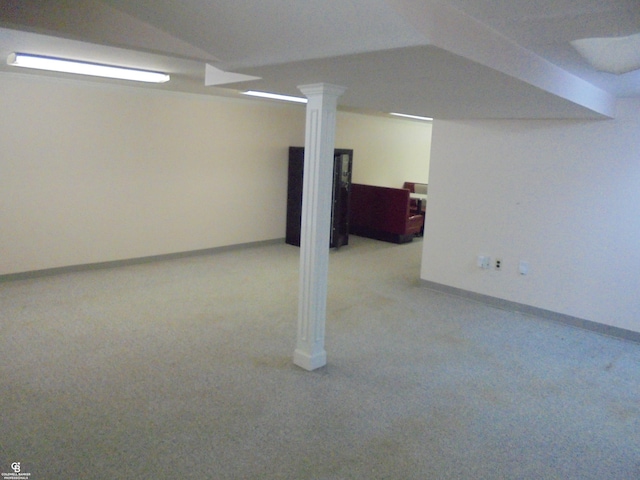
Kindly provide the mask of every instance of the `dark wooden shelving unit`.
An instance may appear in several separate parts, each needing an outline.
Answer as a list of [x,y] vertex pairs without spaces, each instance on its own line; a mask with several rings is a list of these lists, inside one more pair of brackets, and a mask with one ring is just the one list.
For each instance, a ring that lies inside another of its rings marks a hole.
[[[349,206],[353,157],[353,150],[347,149],[334,149],[333,185],[330,244],[330,248],[338,248],[348,244],[349,234]],[[304,147],[289,147],[289,154],[286,235],[286,243],[293,245],[300,246],[303,183],[304,167]]]

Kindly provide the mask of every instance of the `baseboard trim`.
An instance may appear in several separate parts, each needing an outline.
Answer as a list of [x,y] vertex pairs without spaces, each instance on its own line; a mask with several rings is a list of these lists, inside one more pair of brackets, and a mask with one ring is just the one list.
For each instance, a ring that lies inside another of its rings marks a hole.
[[284,238],[253,242],[189,251],[149,256],[118,260],[85,264],[74,265],[0,275],[0,283],[5,282],[37,278],[62,274],[101,269],[141,264],[159,261],[183,258],[231,251],[257,247],[284,243]]
[[504,310],[517,312],[535,316],[605,335],[635,342],[640,343],[640,332],[633,331],[588,320],[540,308],[478,293],[426,280],[422,280],[422,285],[429,289],[442,293],[460,297],[489,305]]

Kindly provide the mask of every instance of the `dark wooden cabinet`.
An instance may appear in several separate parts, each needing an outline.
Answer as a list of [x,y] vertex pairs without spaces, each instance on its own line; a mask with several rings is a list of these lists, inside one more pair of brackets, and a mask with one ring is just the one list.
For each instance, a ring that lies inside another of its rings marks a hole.
[[[353,150],[345,149],[335,149],[334,154],[331,220],[330,247],[337,248],[348,244],[349,222],[349,204],[353,155]],[[302,195],[304,168],[304,147],[289,147],[288,183],[286,235],[286,243],[299,246],[300,242],[302,203]]]

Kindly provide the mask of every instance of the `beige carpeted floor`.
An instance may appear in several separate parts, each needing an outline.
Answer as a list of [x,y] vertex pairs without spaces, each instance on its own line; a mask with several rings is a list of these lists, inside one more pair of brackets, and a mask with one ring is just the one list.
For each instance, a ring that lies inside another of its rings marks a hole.
[[33,480],[96,479],[640,479],[640,345],[428,290],[419,281],[421,242],[395,245],[351,236],[351,245],[331,253],[326,347],[329,365],[311,373],[292,365],[297,315],[298,249],[283,243],[178,259],[0,283],[0,473],[10,473],[13,461]]

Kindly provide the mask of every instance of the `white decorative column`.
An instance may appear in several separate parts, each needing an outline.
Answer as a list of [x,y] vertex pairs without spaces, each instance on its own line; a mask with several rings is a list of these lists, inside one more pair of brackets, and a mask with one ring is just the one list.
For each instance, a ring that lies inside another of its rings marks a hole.
[[336,115],[338,98],[347,89],[338,86],[321,83],[297,87],[307,98],[302,211],[301,225],[300,264],[300,280],[297,343],[293,358],[295,364],[309,371],[326,365],[326,352],[324,348],[330,233],[331,212]]

